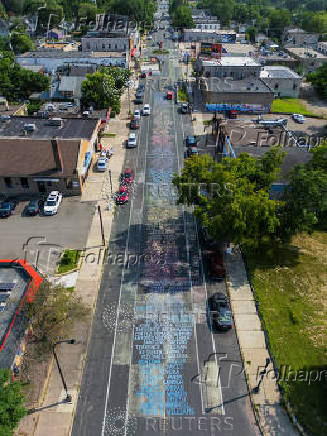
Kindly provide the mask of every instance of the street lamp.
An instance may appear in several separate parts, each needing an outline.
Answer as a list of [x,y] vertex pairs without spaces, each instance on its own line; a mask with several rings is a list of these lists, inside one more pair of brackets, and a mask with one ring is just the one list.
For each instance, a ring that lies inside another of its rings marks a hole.
[[61,340],[53,344],[52,347],[53,354],[57,365],[58,371],[60,375],[66,394],[65,402],[70,403],[72,402],[72,396],[69,394],[66,382],[61,368],[60,365],[56,351],[56,346],[61,343],[74,344],[76,343],[75,339],[71,339],[69,340]]

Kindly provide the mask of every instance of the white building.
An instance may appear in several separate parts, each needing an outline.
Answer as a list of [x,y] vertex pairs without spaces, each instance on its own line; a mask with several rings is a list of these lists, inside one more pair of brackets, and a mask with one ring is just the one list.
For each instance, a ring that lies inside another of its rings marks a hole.
[[298,98],[300,89],[301,82],[302,80],[300,76],[289,68],[281,66],[267,66],[263,67],[260,73],[260,78],[274,91],[276,96],[281,97],[285,97]]
[[112,53],[108,52],[95,52],[97,53],[87,52],[86,53],[73,51],[74,52],[61,52],[51,51],[49,52],[29,52],[16,56],[16,60],[22,67],[33,66],[41,66],[44,72],[55,72],[60,67],[67,66],[67,64],[75,65],[80,64],[93,64],[99,66],[117,66],[127,68],[129,64],[127,54],[116,52]]
[[233,78],[239,80],[246,78],[250,78],[254,77],[259,78],[261,69],[261,65],[254,58],[250,57],[233,57],[225,56],[215,60],[216,59],[207,60],[200,58],[195,62],[194,66],[195,70],[205,77]]

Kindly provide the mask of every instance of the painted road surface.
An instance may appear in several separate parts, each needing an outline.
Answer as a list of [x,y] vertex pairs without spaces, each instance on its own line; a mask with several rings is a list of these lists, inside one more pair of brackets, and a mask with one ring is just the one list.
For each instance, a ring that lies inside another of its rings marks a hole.
[[172,182],[173,175],[181,170],[184,157],[183,137],[192,132],[190,118],[180,114],[173,102],[165,99],[168,86],[178,79],[181,73],[173,58],[165,55],[162,77],[149,79],[146,87],[145,102],[151,104],[152,114],[148,117],[143,117],[139,134],[139,147],[128,152],[125,166],[135,168],[136,177],[130,204],[119,208],[113,227],[103,274],[73,430],[74,436],[183,435],[258,435],[251,410],[234,330],[220,335],[212,334],[207,314],[207,298],[213,292],[226,290],[224,284],[206,284],[195,222],[190,210],[177,204]]

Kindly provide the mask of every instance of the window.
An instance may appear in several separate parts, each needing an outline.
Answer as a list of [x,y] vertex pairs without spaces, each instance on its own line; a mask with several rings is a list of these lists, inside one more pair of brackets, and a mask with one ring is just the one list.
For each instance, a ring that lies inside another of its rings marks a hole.
[[22,177],[21,179],[20,177],[21,185],[24,189],[25,188],[29,188],[28,179],[24,177]]
[[48,187],[51,187],[52,186],[52,182],[50,181],[48,181],[47,184]]
[[108,49],[112,48],[111,47],[111,44],[108,44]]
[[4,180],[5,184],[7,188],[11,188],[12,186],[12,182],[10,177],[5,177]]
[[90,44],[88,41],[86,44],[86,48],[89,49],[90,49]]
[[68,189],[72,189],[73,187],[72,179],[71,178],[67,178],[66,181],[66,188]]
[[274,87],[276,89],[280,88],[279,87],[279,84],[277,82]]
[[102,47],[102,49],[105,49],[105,44],[103,42]]
[[297,88],[297,86],[295,82],[293,85],[293,90],[296,90]]

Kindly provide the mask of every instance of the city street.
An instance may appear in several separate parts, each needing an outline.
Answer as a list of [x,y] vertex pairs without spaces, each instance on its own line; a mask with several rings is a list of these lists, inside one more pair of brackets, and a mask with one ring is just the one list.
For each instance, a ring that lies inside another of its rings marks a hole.
[[185,150],[184,138],[193,132],[190,116],[181,114],[174,102],[166,99],[167,88],[183,77],[177,61],[179,54],[171,40],[165,39],[161,30],[155,37],[156,41],[162,40],[170,53],[163,56],[162,76],[147,78],[144,102],[151,105],[151,115],[142,117],[138,140],[138,148],[127,150],[125,167],[134,169],[135,177],[130,203],[119,207],[113,226],[103,272],[73,428],[72,436],[144,436],[186,434],[199,435],[259,435],[251,406],[234,326],[229,332],[217,333],[212,331],[207,307],[208,297],[215,292],[226,292],[226,282],[206,283],[196,224],[190,209],[176,204],[176,196],[172,184],[173,175],[182,170]]

